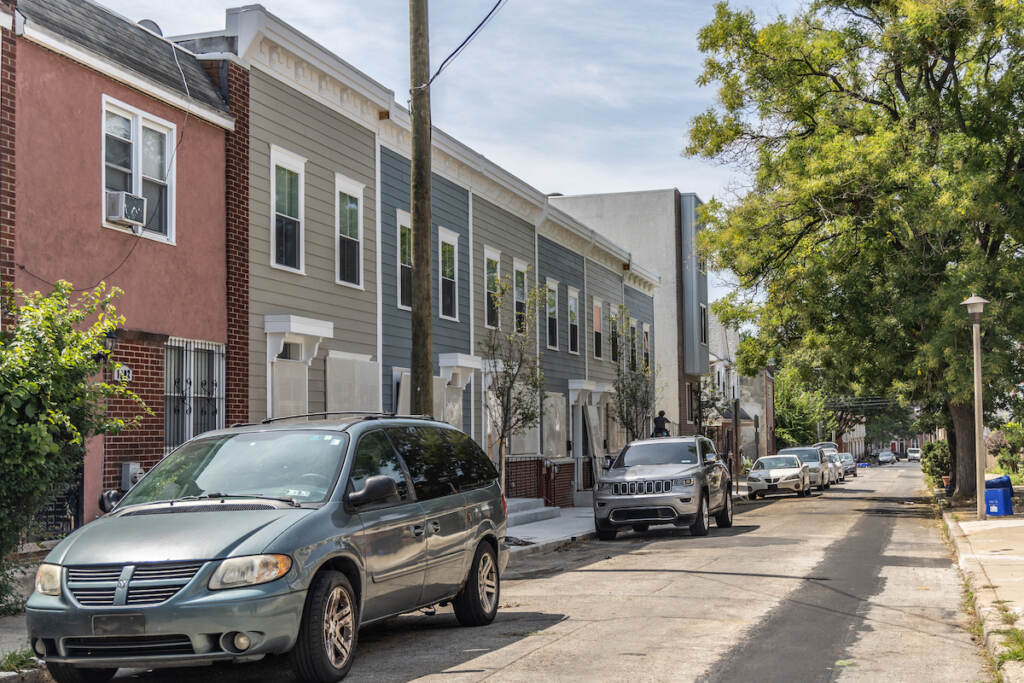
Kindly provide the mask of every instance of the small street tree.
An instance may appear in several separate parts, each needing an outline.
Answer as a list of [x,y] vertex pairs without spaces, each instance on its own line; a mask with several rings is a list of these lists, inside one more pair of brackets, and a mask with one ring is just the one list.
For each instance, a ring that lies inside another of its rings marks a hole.
[[488,327],[483,339],[479,343],[479,349],[485,364],[487,407],[488,418],[497,440],[499,474],[503,490],[506,486],[507,467],[506,462],[513,436],[538,424],[541,416],[541,397],[543,386],[543,378],[536,345],[537,317],[539,306],[545,295],[539,288],[529,286],[529,272],[518,272],[516,283],[509,277],[499,278],[496,271],[487,273],[486,315],[494,315],[496,324]]
[[5,308],[15,322],[0,334],[0,613],[16,608],[19,601],[11,585],[6,562],[22,540],[32,520],[59,487],[67,485],[85,455],[85,440],[92,435],[118,433],[133,423],[106,415],[106,400],[117,397],[136,400],[142,413],[148,410],[139,398],[123,384],[99,381],[108,353],[103,342],[125,320],[117,314],[113,302],[121,291],[100,286],[72,300],[73,286],[60,280],[51,294],[18,294],[24,303],[15,306],[12,297],[5,297]]
[[653,369],[645,362],[637,347],[638,341],[635,336],[630,334],[629,315],[625,308],[620,306],[619,314],[611,321],[616,328],[616,336],[622,348],[618,356],[612,394],[611,411],[612,417],[627,431],[627,439],[631,441],[646,436],[648,422],[651,418],[655,407],[656,400],[655,377]]

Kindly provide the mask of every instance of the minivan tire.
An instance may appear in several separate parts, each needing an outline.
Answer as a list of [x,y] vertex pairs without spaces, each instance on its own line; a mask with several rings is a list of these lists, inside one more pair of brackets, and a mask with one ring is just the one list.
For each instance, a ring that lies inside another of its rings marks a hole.
[[725,502],[721,510],[716,515],[715,520],[717,528],[728,528],[733,526],[733,505],[731,489],[731,483],[726,487],[725,498]]
[[[316,574],[308,591],[296,644],[289,654],[290,663],[299,680],[308,683],[332,683],[345,677],[353,664],[358,637],[359,615],[356,594],[349,580],[343,573],[332,570],[325,570]],[[347,655],[340,665],[335,665],[325,646],[325,625],[328,609],[335,611],[340,600],[347,600],[350,618],[349,623],[351,638]],[[332,600],[338,590],[337,597]]]
[[[500,598],[500,580],[496,554],[490,543],[483,541],[478,547],[466,581],[462,589],[452,601],[453,610],[460,624],[469,627],[489,625],[497,614]],[[487,588],[493,588],[493,597],[487,596]],[[487,584],[492,581],[493,587]]]
[[709,532],[709,518],[707,506],[708,504],[706,494],[702,491],[699,499],[698,510],[695,521],[690,526],[690,531],[692,536],[707,536]]
[[117,672],[116,668],[105,669],[87,668],[80,668],[60,663],[47,663],[46,667],[51,677],[58,683],[106,683],[112,679]]

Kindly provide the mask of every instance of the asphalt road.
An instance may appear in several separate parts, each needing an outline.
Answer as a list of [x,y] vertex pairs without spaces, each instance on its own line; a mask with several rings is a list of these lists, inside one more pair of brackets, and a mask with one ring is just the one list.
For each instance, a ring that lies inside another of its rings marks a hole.
[[[733,529],[713,529],[707,538],[690,537],[687,531],[657,527],[643,535],[623,534],[615,542],[587,542],[570,549],[519,561],[503,577],[502,610],[492,626],[461,629],[447,609],[434,616],[408,615],[363,630],[350,681],[403,681],[415,679],[534,681],[538,680],[761,681],[981,681],[993,678],[978,646],[972,641],[961,606],[961,583],[930,510],[920,497],[924,485],[916,462],[871,469],[810,499],[784,498],[738,506]],[[147,681],[286,681],[291,678],[280,660],[166,672],[123,672],[119,678]]]

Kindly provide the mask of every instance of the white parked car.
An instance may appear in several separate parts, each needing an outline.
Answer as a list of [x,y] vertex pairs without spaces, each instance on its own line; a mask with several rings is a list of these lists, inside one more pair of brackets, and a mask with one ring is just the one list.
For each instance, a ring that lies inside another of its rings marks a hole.
[[837,451],[833,449],[823,448],[823,453],[830,467],[832,479],[833,483],[845,482],[845,469],[840,459]]
[[908,461],[920,461],[921,457],[922,449],[918,448],[908,448],[907,451]]
[[776,455],[759,458],[752,466],[747,479],[749,491],[749,497],[752,499],[774,493],[795,493],[799,496],[809,496],[811,492],[811,481],[808,465],[803,463],[797,455]]
[[811,485],[816,486],[822,491],[831,487],[831,479],[829,475],[829,467],[825,460],[820,448],[807,446],[787,447],[779,451],[777,455],[796,455],[808,468]]

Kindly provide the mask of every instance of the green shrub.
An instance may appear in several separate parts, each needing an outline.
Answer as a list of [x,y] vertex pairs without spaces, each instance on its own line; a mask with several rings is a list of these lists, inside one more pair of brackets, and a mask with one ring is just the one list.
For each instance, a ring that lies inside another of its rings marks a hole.
[[999,452],[996,458],[996,463],[1000,470],[1007,473],[1019,473],[1021,466],[1021,458],[1019,454],[1014,453],[1008,448],[1002,448]]
[[942,476],[949,476],[951,473],[951,459],[948,444],[945,440],[926,443],[922,449],[921,467],[926,476],[930,478],[933,484],[940,482]]

